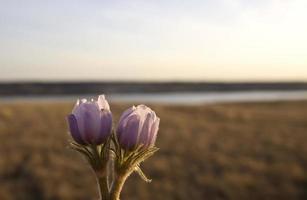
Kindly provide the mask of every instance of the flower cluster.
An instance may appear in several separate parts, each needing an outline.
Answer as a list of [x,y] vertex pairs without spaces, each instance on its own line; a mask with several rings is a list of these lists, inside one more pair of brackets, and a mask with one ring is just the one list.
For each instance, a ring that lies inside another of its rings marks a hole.
[[[145,181],[149,182],[150,180],[146,178],[140,167],[140,163],[155,153],[159,149],[154,146],[159,126],[160,119],[156,116],[155,112],[148,107],[144,105],[133,106],[125,111],[124,111],[119,120],[117,127],[112,131],[112,125],[113,121],[110,107],[104,95],[100,95],[97,100],[86,101],[86,99],[78,100],[70,115],[67,118],[71,135],[75,142],[71,142],[71,147],[84,155],[89,162],[96,175],[100,191],[100,200],[118,200],[120,195],[121,190],[128,176],[134,171],[138,173]],[[107,164],[111,162],[115,163],[112,166]]]

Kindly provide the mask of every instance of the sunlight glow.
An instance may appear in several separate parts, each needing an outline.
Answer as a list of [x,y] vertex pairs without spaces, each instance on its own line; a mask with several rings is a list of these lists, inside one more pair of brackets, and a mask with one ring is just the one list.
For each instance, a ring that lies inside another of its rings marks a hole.
[[31,0],[22,2],[14,1],[0,1],[0,70],[0,80],[46,79],[50,80],[57,79],[112,80],[116,79],[125,80],[295,80],[302,81],[307,80],[307,0],[264,0],[258,1],[236,0],[176,1],[172,0],[162,1],[64,1],[39,1]]

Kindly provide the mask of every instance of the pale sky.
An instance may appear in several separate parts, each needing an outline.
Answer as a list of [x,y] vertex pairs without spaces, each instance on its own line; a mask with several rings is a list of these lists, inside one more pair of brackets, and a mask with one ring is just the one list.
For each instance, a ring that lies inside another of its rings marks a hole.
[[146,80],[224,81],[247,80],[259,81],[264,80],[307,81],[307,0],[191,0],[187,1],[179,0],[108,0],[0,0],[0,81],[13,80]]

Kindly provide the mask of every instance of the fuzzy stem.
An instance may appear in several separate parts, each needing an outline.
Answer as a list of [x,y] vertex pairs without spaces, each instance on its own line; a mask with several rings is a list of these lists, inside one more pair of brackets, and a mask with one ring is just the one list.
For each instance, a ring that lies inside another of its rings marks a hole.
[[100,197],[99,200],[109,200],[109,187],[108,182],[107,165],[107,161],[102,157],[100,155],[98,146],[92,145],[91,147],[94,155],[94,158],[96,162],[94,166],[92,166],[96,176],[98,186],[99,194]]
[[124,184],[128,177],[131,173],[130,171],[127,172],[122,174],[118,174],[115,180],[114,179],[114,183],[111,191],[110,197],[110,200],[120,200],[120,194],[123,188]]
[[109,194],[108,183],[107,178],[106,176],[102,177],[97,176],[97,180],[99,193],[99,200],[109,200]]

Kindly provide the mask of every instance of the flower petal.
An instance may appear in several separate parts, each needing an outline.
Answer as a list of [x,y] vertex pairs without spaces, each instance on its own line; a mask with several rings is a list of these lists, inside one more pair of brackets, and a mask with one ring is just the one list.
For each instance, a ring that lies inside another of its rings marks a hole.
[[104,95],[99,95],[97,102],[98,106],[100,110],[110,110],[110,107],[108,101],[106,100]]
[[148,146],[153,146],[155,143],[158,131],[159,130],[160,118],[157,117],[155,122],[154,123],[151,128],[149,139],[149,143]]
[[153,120],[154,118],[153,113],[148,113],[146,118],[143,124],[142,128],[140,132],[139,139],[139,143],[142,144],[146,146],[148,146],[150,142],[150,133],[151,135],[150,131],[154,121]]
[[142,104],[140,106],[139,104],[136,108],[136,111],[137,113],[140,117],[140,128],[141,130],[146,119],[148,113],[154,113],[150,108]]
[[80,144],[83,144],[84,146],[85,143],[82,138],[78,127],[77,120],[73,114],[71,114],[67,116],[67,120],[68,122],[71,135],[76,142]]
[[122,147],[125,149],[131,150],[132,149],[137,145],[137,141],[139,129],[139,116],[137,115],[130,115],[124,128],[120,138],[119,137],[119,141]]
[[112,126],[112,115],[110,111],[104,110],[103,110],[100,117],[100,131],[98,136],[95,141],[96,144],[100,144],[104,142],[111,134]]
[[136,107],[134,106],[131,107],[124,111],[119,120],[117,128],[116,133],[118,137],[119,138],[120,138],[124,128],[127,122],[128,116],[129,116],[135,111]]
[[80,105],[80,112],[78,116],[77,114],[77,120],[79,125],[80,123],[83,129],[83,130],[80,131],[81,135],[85,142],[89,143],[90,144],[94,142],[96,138],[98,138],[100,130],[100,111],[98,108],[97,104],[94,102],[87,102]]

